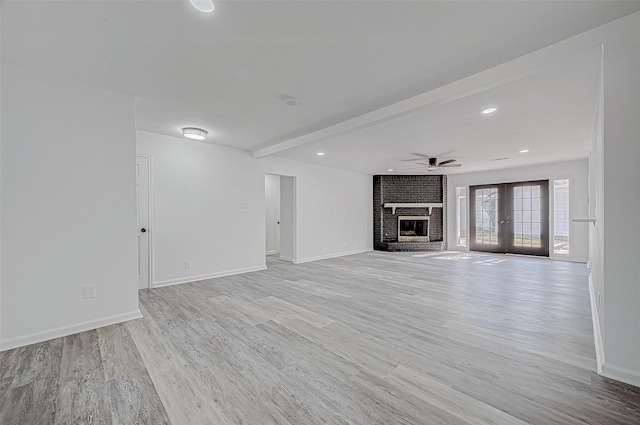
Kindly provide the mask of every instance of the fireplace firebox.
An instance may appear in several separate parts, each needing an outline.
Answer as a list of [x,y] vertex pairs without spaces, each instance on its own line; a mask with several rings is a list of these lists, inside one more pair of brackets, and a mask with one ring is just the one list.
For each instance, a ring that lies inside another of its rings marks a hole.
[[429,216],[400,216],[398,219],[398,242],[429,242]]

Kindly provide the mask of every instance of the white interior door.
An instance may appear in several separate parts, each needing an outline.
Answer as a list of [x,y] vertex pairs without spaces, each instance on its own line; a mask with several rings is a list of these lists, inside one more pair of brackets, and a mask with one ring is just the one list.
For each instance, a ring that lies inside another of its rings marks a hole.
[[278,255],[281,251],[281,191],[280,176],[278,176],[277,182],[276,186],[274,190],[275,192],[274,196],[275,200],[275,208],[274,239],[274,245],[275,251]]
[[136,156],[136,187],[137,209],[137,221],[138,263],[138,289],[145,289],[150,287],[150,263],[149,222],[149,211],[150,203],[149,178],[150,174],[149,161],[148,157]]
[[295,177],[285,176],[280,176],[280,192],[281,196],[280,201],[280,216],[281,220],[280,229],[280,259],[288,261],[292,261],[296,258],[295,251]]
[[273,255],[280,252],[280,244],[281,240],[280,229],[280,176],[276,175],[266,174],[265,177],[265,249],[267,255]]

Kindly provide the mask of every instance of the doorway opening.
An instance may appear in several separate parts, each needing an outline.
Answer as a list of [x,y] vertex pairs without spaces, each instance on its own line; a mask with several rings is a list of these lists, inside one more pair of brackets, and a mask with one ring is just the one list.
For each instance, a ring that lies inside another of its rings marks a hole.
[[470,186],[470,203],[469,250],[486,252],[549,256],[549,180]]
[[265,174],[265,251],[267,267],[281,261],[296,262],[296,217],[295,212],[296,196],[295,188],[296,184],[295,177],[271,174]]

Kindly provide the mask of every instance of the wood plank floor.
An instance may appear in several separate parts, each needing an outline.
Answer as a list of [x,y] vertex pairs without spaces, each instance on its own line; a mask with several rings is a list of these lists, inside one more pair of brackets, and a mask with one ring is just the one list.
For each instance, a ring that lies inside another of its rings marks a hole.
[[544,259],[470,253],[392,253],[375,252],[292,266],[269,256],[268,270],[139,292],[143,319],[0,353],[0,424],[162,424],[185,425],[210,424],[568,424],[640,424],[640,390],[596,375],[586,265],[551,261]]

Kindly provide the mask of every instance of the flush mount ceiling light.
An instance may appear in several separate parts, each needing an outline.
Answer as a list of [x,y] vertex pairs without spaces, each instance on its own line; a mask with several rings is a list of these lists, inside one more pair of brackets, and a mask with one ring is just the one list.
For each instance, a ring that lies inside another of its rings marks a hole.
[[317,152],[317,156],[323,156],[326,154],[323,152]]
[[187,127],[182,129],[183,135],[184,137],[195,140],[204,140],[206,137],[208,133],[207,131],[202,129],[191,127]]
[[497,108],[493,107],[491,107],[484,109],[482,112],[482,114],[486,115],[491,114],[497,111]]
[[193,7],[199,11],[207,13],[212,12],[214,9],[214,5],[212,0],[190,0],[191,3]]
[[395,169],[390,168],[386,171],[391,172],[395,171],[393,170]]
[[523,149],[523,150],[518,151],[521,153],[527,153],[531,150],[527,149]]

